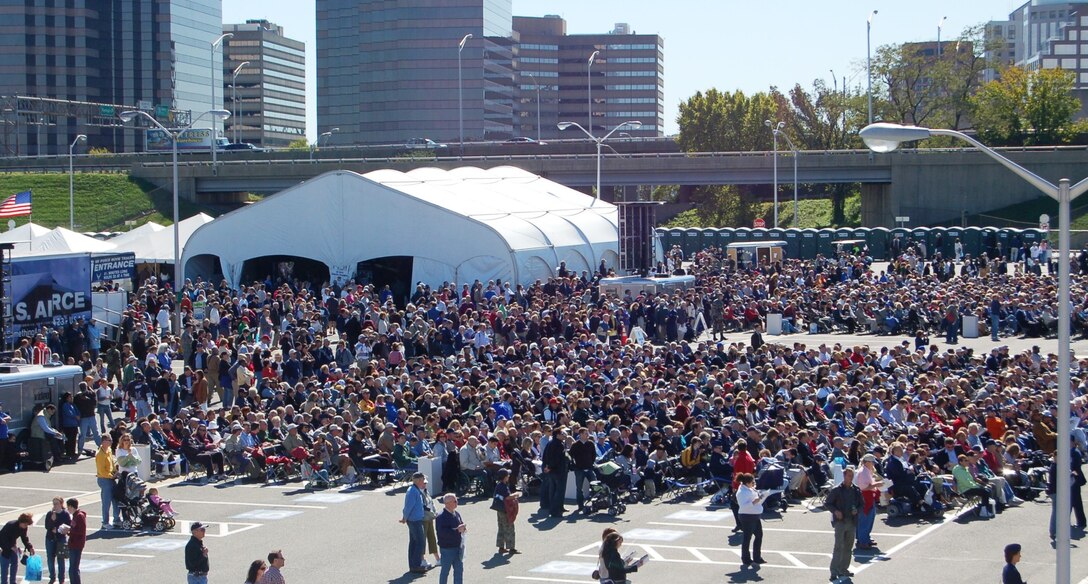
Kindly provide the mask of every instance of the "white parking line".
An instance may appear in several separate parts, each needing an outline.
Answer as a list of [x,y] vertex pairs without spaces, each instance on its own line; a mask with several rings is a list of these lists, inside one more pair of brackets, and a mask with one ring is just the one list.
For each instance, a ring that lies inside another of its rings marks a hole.
[[[737,548],[661,545],[654,543],[625,542],[626,547],[638,547],[651,557],[653,562],[666,563],[677,563],[711,565],[738,566],[742,565],[739,556],[734,560],[712,560],[705,552],[725,554],[732,558],[740,553]],[[830,553],[775,550],[763,549],[764,554],[777,554],[784,557],[789,563],[766,564],[762,567],[802,570],[826,570],[825,561],[830,559]],[[600,544],[594,543],[567,554],[567,556],[590,558],[596,558]],[[660,550],[684,550],[695,559],[669,558],[664,557]],[[820,561],[821,566],[810,566],[803,563],[795,556],[812,556]]]
[[7,486],[0,486],[0,489],[2,489],[32,491],[40,491],[56,493],[83,493],[83,491],[60,489],[48,487],[29,487]]
[[104,556],[115,557],[138,558],[154,558],[157,556],[150,555],[130,554],[118,553],[96,552],[84,552],[83,556]]
[[[885,558],[910,545],[943,526],[957,519],[965,513],[974,512],[974,509],[969,508],[965,508],[950,516],[946,516],[944,520],[927,528],[920,532],[911,536],[907,539],[893,547],[887,551],[877,555],[873,558]],[[854,572],[859,573],[874,565],[876,562],[869,562],[855,567]]]
[[235,506],[268,507],[298,508],[301,509],[328,509],[324,506],[295,504],[254,503],[244,502],[214,501],[184,500],[174,499],[171,503],[201,504]]
[[568,582],[571,584],[585,584],[586,580],[560,580],[555,577],[543,577],[521,576],[506,576],[506,580],[529,580],[535,582]]
[[[691,527],[707,529],[731,529],[734,527],[727,525],[693,524],[689,523],[669,522],[646,522],[650,525],[656,525],[680,527]],[[791,533],[835,534],[833,530],[793,529],[789,528],[772,528],[764,527],[763,531]],[[870,535],[878,537],[895,537],[910,538],[919,534],[874,533]]]

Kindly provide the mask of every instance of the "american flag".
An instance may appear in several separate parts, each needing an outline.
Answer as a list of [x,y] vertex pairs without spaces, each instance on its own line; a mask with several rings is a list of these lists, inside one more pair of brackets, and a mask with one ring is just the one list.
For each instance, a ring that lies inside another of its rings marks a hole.
[[30,215],[32,211],[31,204],[31,191],[24,191],[11,196],[5,200],[0,205],[0,218],[7,218]]

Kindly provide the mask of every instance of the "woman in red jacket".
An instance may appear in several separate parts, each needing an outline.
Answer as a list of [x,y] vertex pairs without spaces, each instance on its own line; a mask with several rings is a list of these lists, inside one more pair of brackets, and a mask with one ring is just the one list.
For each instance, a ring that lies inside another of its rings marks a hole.
[[69,498],[66,502],[68,512],[71,517],[71,524],[68,536],[69,557],[68,564],[70,584],[81,584],[80,569],[81,558],[87,539],[87,516],[85,512],[79,509],[79,501],[74,498]]
[[735,525],[732,533],[738,533],[741,529],[738,514],[739,507],[735,495],[739,487],[739,478],[742,473],[755,474],[756,467],[756,463],[747,449],[747,443],[745,439],[739,439],[734,446],[734,452],[731,461],[733,468],[733,474],[732,489],[734,496],[730,496],[730,507],[734,517]]

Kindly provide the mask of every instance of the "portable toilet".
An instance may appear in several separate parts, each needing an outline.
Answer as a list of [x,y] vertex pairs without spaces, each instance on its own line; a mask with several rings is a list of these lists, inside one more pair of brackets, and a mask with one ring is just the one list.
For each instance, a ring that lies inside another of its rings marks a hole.
[[706,249],[715,248],[720,246],[720,239],[718,236],[720,229],[718,228],[704,228],[702,234],[701,249]]
[[1010,257],[1010,251],[1012,243],[1015,241],[1022,243],[1022,237],[1019,229],[1013,228],[1001,228],[997,230],[997,239],[1000,244],[1002,254],[1007,258]]
[[888,247],[889,251],[888,260],[905,251],[910,245],[911,237],[911,229],[903,227],[898,227],[890,230],[890,236],[888,242]]
[[669,229],[659,227],[654,230],[655,237],[664,250],[668,250],[670,247],[669,241],[670,239],[669,233]]
[[751,228],[745,227],[739,227],[734,229],[733,238],[733,243],[746,243],[752,241]]
[[817,254],[821,255],[827,258],[831,257],[835,257],[835,247],[833,243],[834,240],[835,230],[830,228],[824,228],[817,231]]
[[926,251],[925,256],[927,259],[933,257],[933,247],[931,241],[929,241],[929,228],[923,227],[915,227],[910,230],[910,236],[911,244],[917,247],[921,243],[925,244]]
[[996,250],[999,228],[990,226],[986,226],[981,228],[981,246],[980,253],[985,253],[990,256],[993,256]]
[[690,259],[699,249],[701,233],[701,228],[686,228],[680,244],[686,259]]
[[947,258],[951,256],[951,246],[947,236],[947,228],[943,226],[938,226],[929,228],[927,244],[929,247],[930,257],[934,257],[937,253],[941,254],[943,258]]
[[1028,230],[1024,229],[1016,229],[1010,234],[1009,249],[1010,249],[1014,246],[1019,247],[1029,240],[1026,235]]
[[684,247],[682,246],[685,230],[684,228],[668,228],[668,234],[664,248],[667,254],[674,246],[681,246],[681,250]]
[[763,241],[768,240],[768,228],[752,228],[750,232],[751,237],[750,238],[751,241]]
[[801,257],[801,230],[797,228],[789,228],[782,230],[782,239],[787,243],[784,251],[786,259],[797,259]]
[[873,228],[867,228],[866,240],[868,244],[870,254],[875,260],[882,261],[887,260],[889,255],[889,249],[890,229],[883,227],[877,227]]
[[717,230],[717,245],[724,250],[729,246],[727,245],[734,241],[735,229],[727,227],[728,228],[721,228]]
[[807,260],[811,260],[816,257],[818,248],[817,239],[818,230],[812,228],[800,229],[800,237],[799,258]]
[[965,256],[969,256],[973,258],[978,258],[983,249],[982,242],[982,228],[975,226],[970,226],[962,229],[962,235],[964,251]]
[[846,227],[842,227],[835,230],[834,240],[845,240],[854,239],[851,228]]
[[1023,229],[1019,235],[1022,242],[1030,246],[1035,243],[1040,242],[1046,239],[1046,233],[1036,228],[1031,228],[1029,229]]
[[[950,227],[945,230],[945,241],[942,252],[947,257],[951,257],[955,259],[955,244],[958,240],[963,245],[963,229],[959,227]],[[965,254],[966,252],[966,246],[964,245]]]

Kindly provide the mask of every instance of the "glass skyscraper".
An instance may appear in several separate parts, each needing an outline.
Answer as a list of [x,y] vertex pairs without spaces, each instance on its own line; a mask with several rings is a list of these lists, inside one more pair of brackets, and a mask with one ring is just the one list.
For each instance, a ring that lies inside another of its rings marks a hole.
[[[222,0],[0,0],[0,95],[56,99],[145,109],[166,124],[174,123],[175,111],[199,113],[222,106],[222,92],[217,90],[212,103],[212,83],[222,84],[222,54],[217,51],[212,62],[211,44],[222,30]],[[116,152],[140,149],[142,133],[129,129],[104,127],[117,110],[103,109],[90,126],[90,116],[74,116],[36,111],[37,106],[4,113],[3,154],[66,154],[68,145],[77,134],[87,134],[90,147],[104,147]]]
[[514,63],[511,0],[317,0],[318,133],[339,127],[334,143],[399,143],[412,138],[428,138],[451,143],[459,138],[458,91],[458,44],[466,34],[472,34],[461,55],[465,141],[506,138],[513,134]]

